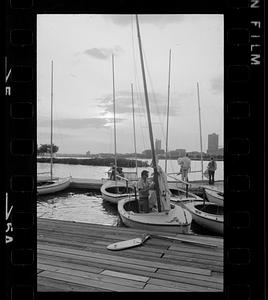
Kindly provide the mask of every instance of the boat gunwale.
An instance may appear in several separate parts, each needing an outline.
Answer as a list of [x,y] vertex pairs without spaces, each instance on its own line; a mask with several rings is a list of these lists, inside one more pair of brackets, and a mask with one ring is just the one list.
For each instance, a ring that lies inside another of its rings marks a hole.
[[[218,223],[223,223],[224,221],[224,214],[219,217],[216,217],[215,215],[207,213],[193,207],[194,204],[201,204],[199,203],[190,203],[192,202],[185,204],[186,209],[187,209],[193,214],[199,217],[210,221],[214,221]],[[187,206],[188,204],[192,204],[191,207],[192,207],[196,210],[201,212],[201,214],[197,213],[193,210],[193,211],[189,208]],[[210,203],[218,206],[220,206],[214,203]],[[217,218],[219,219],[216,219]]]
[[[144,213],[146,214],[136,213],[132,211],[131,210],[132,213],[128,212],[130,211],[125,210],[124,205],[128,203],[128,202],[135,201],[135,198],[131,197],[126,198],[122,199],[118,202],[118,210],[121,217],[121,215],[126,219],[139,224],[142,224],[150,226],[155,226],[178,227],[182,227],[182,226],[186,227],[191,225],[192,220],[192,216],[190,212],[186,209],[179,206],[174,205],[174,209],[176,209],[176,207],[180,207],[181,209],[185,210],[185,213],[189,213],[189,216],[188,216],[191,220],[189,223],[188,218],[185,218],[185,219],[187,223],[168,223],[163,223],[159,224],[153,223],[148,223],[142,222],[139,220],[133,220],[125,216],[124,212],[120,214],[120,210],[124,210],[127,214],[134,216],[143,215],[150,215],[154,214],[154,212]],[[158,211],[157,213],[162,216],[167,215],[166,211],[162,211],[159,213]],[[120,207],[121,205],[122,207],[122,208]]]
[[58,180],[48,185],[44,185],[38,186],[37,187],[38,190],[49,189],[55,187],[59,187],[68,183],[71,183],[71,177],[67,177],[69,178],[64,178],[56,179]]

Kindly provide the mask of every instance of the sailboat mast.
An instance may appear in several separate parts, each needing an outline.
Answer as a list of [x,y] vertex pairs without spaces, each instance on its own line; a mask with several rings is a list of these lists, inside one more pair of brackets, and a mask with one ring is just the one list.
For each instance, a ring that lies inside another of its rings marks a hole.
[[201,166],[202,180],[203,182],[203,158],[202,141],[202,136],[201,119],[201,112],[200,103],[199,88],[199,84],[197,81],[197,93],[198,103],[199,117],[199,121],[200,137],[200,143],[201,159]]
[[166,136],[166,147],[165,164],[165,171],[167,174],[167,164],[168,148],[168,138],[169,122],[169,113],[170,97],[170,74],[171,58],[171,50],[170,48],[169,55],[169,68],[168,85],[168,96],[167,113],[167,119]]
[[159,213],[161,210],[160,193],[158,177],[158,173],[156,161],[156,156],[154,146],[154,141],[152,127],[150,112],[150,109],[148,97],[147,86],[146,82],[144,64],[142,51],[141,42],[140,31],[139,27],[138,16],[136,15],[137,32],[138,34],[139,47],[141,63],[142,72],[144,89],[147,115],[149,131],[151,147],[152,155],[152,161],[154,172],[154,180],[156,191],[158,209]]
[[51,126],[50,143],[50,175],[52,181],[53,173],[53,59],[51,62]]
[[[116,125],[115,108],[115,90],[114,73],[114,55],[112,55],[112,70],[113,86],[113,103],[114,119],[114,154],[115,168],[117,168],[117,157],[116,140]],[[115,178],[116,180],[116,177]]]
[[135,124],[135,111],[134,106],[133,91],[133,84],[131,84],[131,89],[132,101],[132,105],[133,119],[133,123],[134,139],[134,144],[135,158],[136,174],[138,174],[137,169],[137,156],[136,143],[136,139]]

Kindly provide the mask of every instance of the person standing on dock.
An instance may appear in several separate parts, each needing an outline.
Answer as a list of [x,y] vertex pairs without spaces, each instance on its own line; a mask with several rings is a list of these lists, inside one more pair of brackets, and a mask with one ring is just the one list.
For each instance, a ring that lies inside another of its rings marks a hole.
[[151,185],[148,180],[148,173],[150,173],[146,170],[143,170],[141,173],[141,179],[138,181],[137,186],[139,194],[139,198],[138,202],[139,204],[139,208],[140,212],[144,211],[142,212],[148,213],[149,211],[149,191],[151,187]]
[[217,164],[213,157],[211,157],[211,159],[208,164],[207,168],[209,177],[209,184],[213,185],[214,183],[214,178],[215,172],[217,168]]
[[182,181],[187,181],[187,182],[189,181],[188,176],[188,174],[191,170],[191,161],[189,157],[188,158],[188,154],[186,154],[181,160],[181,164],[180,162],[181,167],[180,171],[181,173]]
[[178,165],[180,166],[180,170],[178,174],[179,175],[183,174],[182,173],[182,168],[183,162],[181,157],[179,157],[177,161]]

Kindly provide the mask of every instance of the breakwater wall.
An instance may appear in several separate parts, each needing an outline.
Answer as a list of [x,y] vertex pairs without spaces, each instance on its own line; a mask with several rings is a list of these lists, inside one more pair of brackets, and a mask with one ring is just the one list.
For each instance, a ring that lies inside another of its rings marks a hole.
[[[114,163],[114,159],[112,158],[99,158],[89,159],[69,158],[53,158],[53,163],[67,164],[78,165],[82,165],[103,166],[109,166]],[[127,159],[120,158],[118,159],[117,160],[117,165],[120,167],[125,167],[134,168],[136,165],[136,161]],[[37,158],[37,162],[42,163],[50,163],[50,158],[46,157],[41,157],[43,158]],[[138,160],[137,163],[138,167],[147,167],[149,166],[147,162],[142,161]]]

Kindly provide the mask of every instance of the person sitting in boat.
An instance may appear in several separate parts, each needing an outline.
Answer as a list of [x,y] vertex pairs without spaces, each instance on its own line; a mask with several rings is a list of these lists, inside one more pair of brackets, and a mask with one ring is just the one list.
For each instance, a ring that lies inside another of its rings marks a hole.
[[139,211],[142,212],[148,213],[149,211],[149,190],[153,188],[153,184],[148,181],[148,173],[150,173],[146,170],[143,170],[141,173],[141,179],[138,181],[137,186],[139,194],[139,200],[138,198],[139,207]]
[[[122,167],[118,167],[117,170],[118,174],[120,177],[124,177],[124,175]],[[119,177],[119,179],[120,179],[120,178]]]

